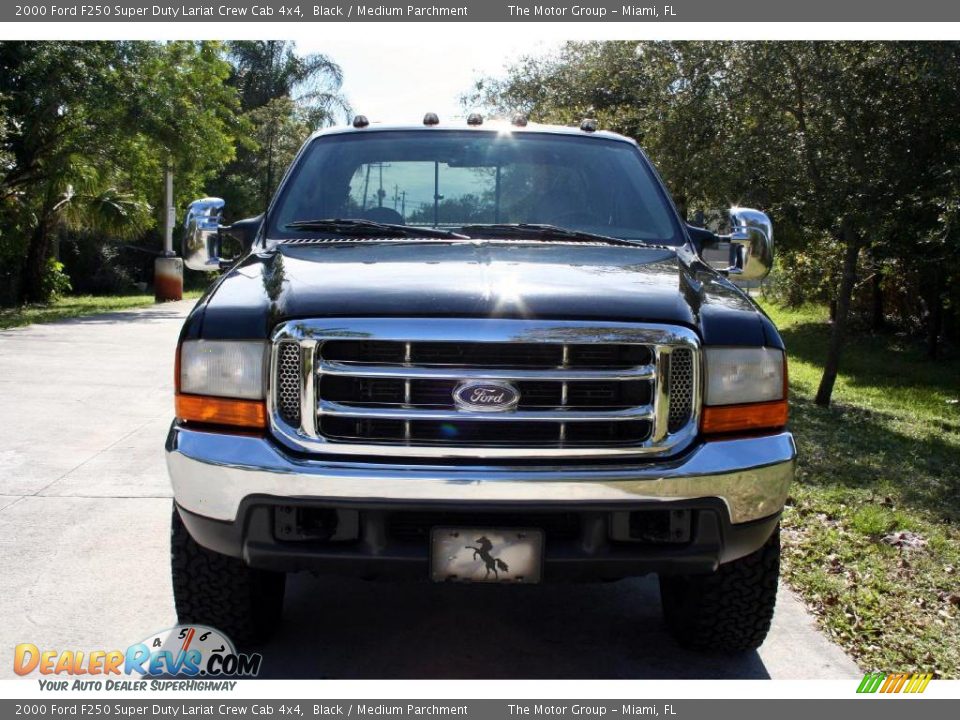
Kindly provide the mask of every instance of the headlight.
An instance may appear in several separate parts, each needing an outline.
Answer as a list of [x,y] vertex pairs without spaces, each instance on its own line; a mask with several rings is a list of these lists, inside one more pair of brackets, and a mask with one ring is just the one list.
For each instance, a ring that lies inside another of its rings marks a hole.
[[264,371],[266,351],[266,344],[262,341],[187,340],[182,343],[180,354],[180,392],[190,394],[234,398],[262,400],[265,396],[265,378]]
[[705,348],[706,377],[705,404],[711,406],[766,402],[784,399],[784,354],[780,349],[762,347],[758,348],[724,347],[720,348]]
[[788,417],[788,404],[786,394],[786,360],[783,351],[773,348],[712,347],[705,349],[705,381],[704,406],[701,418],[701,429],[706,434],[723,434],[777,430],[785,427]]

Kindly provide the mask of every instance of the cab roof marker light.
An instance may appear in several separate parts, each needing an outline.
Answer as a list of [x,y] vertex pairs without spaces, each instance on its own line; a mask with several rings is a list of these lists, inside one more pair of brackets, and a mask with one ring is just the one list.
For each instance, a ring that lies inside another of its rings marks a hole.
[[528,119],[526,116],[517,114],[513,117],[511,122],[514,126],[521,127],[526,127],[528,123]]
[[581,131],[588,132],[595,132],[598,127],[597,120],[590,118],[584,118],[581,122],[579,128]]
[[434,126],[439,124],[439,118],[437,114],[432,112],[425,113],[423,120],[423,124],[427,126]]
[[479,113],[470,113],[467,118],[467,124],[471,126],[479,126],[483,124],[483,116]]
[[352,123],[353,127],[359,129],[367,127],[369,125],[369,121],[367,117],[363,115],[358,115],[354,117]]

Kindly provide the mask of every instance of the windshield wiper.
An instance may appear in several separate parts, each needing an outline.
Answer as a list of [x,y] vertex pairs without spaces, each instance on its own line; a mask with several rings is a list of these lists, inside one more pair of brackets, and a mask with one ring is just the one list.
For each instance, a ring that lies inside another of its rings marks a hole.
[[521,223],[493,223],[489,224],[475,224],[462,226],[460,230],[468,235],[475,236],[481,234],[488,235],[493,234],[497,236],[509,238],[523,238],[549,240],[553,239],[580,242],[602,242],[610,244],[624,245],[636,247],[641,243],[614,237],[580,231],[547,224]]
[[286,224],[285,228],[300,230],[313,230],[341,236],[364,238],[382,237],[389,238],[432,238],[469,239],[468,236],[440,229],[378,222],[361,219],[312,219],[295,221]]

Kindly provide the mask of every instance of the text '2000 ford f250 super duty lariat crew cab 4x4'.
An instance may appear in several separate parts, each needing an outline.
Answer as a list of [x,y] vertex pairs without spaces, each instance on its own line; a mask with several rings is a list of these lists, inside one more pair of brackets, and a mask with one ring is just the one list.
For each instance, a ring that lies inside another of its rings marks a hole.
[[[666,624],[688,646],[732,652],[757,647],[768,632],[777,592],[780,516],[794,472],[795,447],[787,425],[786,358],[776,327],[729,278],[760,279],[772,260],[772,227],[764,213],[734,207],[726,236],[685,225],[653,168],[634,141],[584,123],[578,128],[486,123],[478,116],[447,126],[428,113],[421,126],[375,126],[358,116],[351,127],[319,131],[303,145],[264,216],[221,226],[222,199],[206,198],[189,206],[183,252],[188,268],[225,270],[185,321],[177,351],[176,416],[166,446],[175,499],[172,534],[173,589],[180,622],[214,625],[243,644],[263,637],[281,615],[286,573],[303,570],[377,578],[408,576],[443,582],[533,583],[567,579],[604,580],[658,573]],[[220,259],[221,240],[230,235],[247,249],[232,264]],[[717,272],[703,257],[728,248],[731,265]]]

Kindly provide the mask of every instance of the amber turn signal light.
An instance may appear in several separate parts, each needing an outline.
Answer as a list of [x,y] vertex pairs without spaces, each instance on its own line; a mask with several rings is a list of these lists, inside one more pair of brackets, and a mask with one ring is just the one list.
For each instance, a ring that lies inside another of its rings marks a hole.
[[175,416],[182,421],[260,429],[266,428],[266,409],[264,401],[233,399],[209,396],[185,394],[177,393],[175,400]]
[[702,431],[706,434],[713,434],[780,429],[786,425],[788,417],[788,404],[786,400],[772,402],[719,406],[708,406],[703,408],[702,421]]

